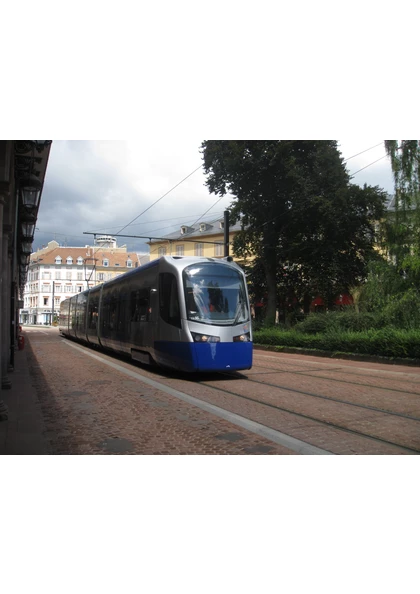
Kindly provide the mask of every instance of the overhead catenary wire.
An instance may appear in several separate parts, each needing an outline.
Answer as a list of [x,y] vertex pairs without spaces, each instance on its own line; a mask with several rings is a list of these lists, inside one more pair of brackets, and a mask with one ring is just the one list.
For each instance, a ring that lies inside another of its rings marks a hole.
[[385,155],[384,155],[378,159],[362,168],[355,172],[351,174],[351,178],[352,177],[361,171],[367,168],[381,160],[387,157],[386,153]]
[[346,162],[368,151],[374,149],[372,148],[376,148],[379,146],[383,144],[383,142],[382,142],[375,145],[374,146],[364,150],[344,160],[343,162]]
[[202,168],[202,165],[198,167],[189,174],[179,182],[163,195],[147,208],[131,221],[121,228],[116,234],[120,233],[129,226],[141,216],[144,214],[170,193],[171,192],[190,177],[197,171]]

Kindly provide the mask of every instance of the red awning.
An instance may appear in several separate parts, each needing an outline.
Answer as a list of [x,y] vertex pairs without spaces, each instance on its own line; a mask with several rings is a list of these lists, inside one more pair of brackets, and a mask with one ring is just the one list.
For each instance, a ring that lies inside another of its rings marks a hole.
[[337,305],[352,305],[353,303],[353,299],[351,295],[345,294],[341,294],[339,295],[338,295],[334,303]]

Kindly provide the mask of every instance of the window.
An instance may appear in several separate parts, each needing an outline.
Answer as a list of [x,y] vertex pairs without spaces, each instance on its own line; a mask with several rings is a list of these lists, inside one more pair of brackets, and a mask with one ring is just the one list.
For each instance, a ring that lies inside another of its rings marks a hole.
[[196,243],[195,246],[195,256],[203,256],[203,243]]
[[55,307],[59,307],[60,303],[60,297],[55,297],[54,301],[55,303]]
[[55,275],[55,279],[57,280],[61,280],[61,274],[60,272],[56,272]]
[[70,255],[68,258],[67,256],[66,263],[68,265],[72,265],[73,263],[73,259]]
[[83,263],[83,258],[79,256],[77,259],[77,265],[82,265]]
[[206,223],[201,223],[200,226],[200,232],[205,232],[207,228],[207,227]]
[[130,259],[128,259],[126,263],[126,266],[129,268],[133,267],[132,266],[132,260]]
[[43,297],[43,302],[44,306],[48,306],[48,297]]
[[223,243],[218,243],[214,246],[215,248],[215,256],[223,256],[224,254],[224,247]]
[[66,272],[66,280],[71,280],[72,278],[72,273],[70,272]]
[[181,234],[185,234],[187,231],[187,227],[185,226],[181,226]]
[[65,285],[65,292],[72,292],[72,285]]
[[149,296],[149,289],[146,288],[131,292],[130,305],[130,316],[131,322],[143,322],[148,321],[151,313],[149,306],[150,299]]
[[83,280],[83,273],[81,272],[77,272],[77,279],[78,281]]
[[61,284],[55,284],[55,292],[61,292],[62,288],[61,289]]
[[224,229],[224,221],[220,221],[220,224],[219,222],[220,229]]
[[59,256],[58,255],[55,259],[55,264],[57,265],[61,265],[62,263],[62,258]]
[[176,255],[179,256],[184,256],[184,245],[177,245],[176,248]]
[[158,255],[161,256],[165,256],[166,254],[166,247],[160,247],[158,250]]
[[116,268],[117,267],[121,265],[119,263],[115,263]]
[[105,277],[104,273],[98,273],[98,280],[100,281],[104,281],[104,275]]
[[108,259],[104,259],[103,261],[103,265],[104,267],[108,267],[109,265],[109,261]]
[[175,276],[171,273],[161,273],[159,276],[159,282],[160,286],[159,297],[160,314],[163,320],[172,325],[180,328],[181,326],[180,312],[177,282]]
[[79,285],[77,285],[77,292],[80,292],[78,293],[82,292],[82,289],[83,287]]
[[43,280],[51,280],[51,273],[49,272],[43,272],[42,275]]
[[43,284],[42,287],[42,292],[50,292],[50,286],[47,284]]

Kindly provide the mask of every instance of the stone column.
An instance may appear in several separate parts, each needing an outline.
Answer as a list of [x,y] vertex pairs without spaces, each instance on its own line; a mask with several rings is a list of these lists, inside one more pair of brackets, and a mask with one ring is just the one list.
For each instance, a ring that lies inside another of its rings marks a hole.
[[3,225],[2,248],[1,266],[2,286],[2,290],[0,314],[3,320],[0,337],[2,345],[1,374],[1,385],[2,389],[10,389],[12,384],[8,376],[8,369],[10,358],[10,299],[11,275],[9,253],[9,238],[11,230],[10,225]]
[[[5,355],[5,345],[3,345],[3,335],[4,319],[2,314],[4,307],[4,290],[5,284],[3,272],[3,249],[4,245],[3,238],[3,217],[5,201],[4,196],[0,194],[0,338],[1,342],[0,347],[0,371],[3,367],[3,362]],[[0,422],[8,419],[8,408],[0,398]],[[6,368],[7,366],[7,355],[6,357]],[[6,247],[6,257],[7,255],[7,245]]]

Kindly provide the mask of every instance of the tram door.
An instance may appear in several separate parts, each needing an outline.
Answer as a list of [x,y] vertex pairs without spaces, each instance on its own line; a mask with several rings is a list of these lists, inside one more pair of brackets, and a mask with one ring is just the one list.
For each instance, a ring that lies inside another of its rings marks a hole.
[[153,335],[151,326],[153,326],[154,319],[151,298],[151,291],[149,287],[137,288],[133,287],[130,296],[130,341],[133,347],[151,347],[153,343],[152,340]]

